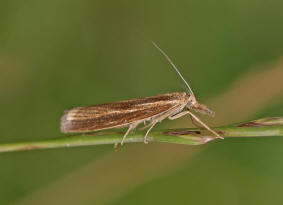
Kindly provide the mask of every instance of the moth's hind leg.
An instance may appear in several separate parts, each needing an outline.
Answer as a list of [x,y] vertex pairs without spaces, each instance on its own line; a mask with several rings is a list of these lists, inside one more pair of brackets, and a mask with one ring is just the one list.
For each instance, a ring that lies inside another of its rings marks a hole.
[[120,144],[123,145],[124,142],[128,134],[137,127],[138,124],[130,124],[128,129],[124,135]]
[[[147,144],[148,144],[147,137],[150,131],[154,126],[157,122],[160,122],[157,120],[153,120],[155,121],[152,121],[147,125],[143,128],[148,127],[150,127],[147,131],[144,137],[144,143]],[[124,135],[120,144],[123,145],[124,142],[129,133],[133,130],[138,126],[138,122],[137,124],[133,124],[129,125],[129,127],[125,134]],[[115,144],[114,148],[117,148],[117,144]]]
[[146,133],[144,137],[144,143],[147,144],[148,144],[147,137],[149,133],[154,126],[155,125],[159,122],[160,122],[166,118],[168,117],[168,113],[166,113],[161,115],[160,115],[153,118],[152,118],[150,123],[142,128],[143,129],[149,127],[149,128]]

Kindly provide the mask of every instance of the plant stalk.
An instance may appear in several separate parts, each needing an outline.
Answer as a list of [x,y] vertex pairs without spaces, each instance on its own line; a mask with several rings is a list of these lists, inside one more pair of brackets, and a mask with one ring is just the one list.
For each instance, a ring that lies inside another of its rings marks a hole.
[[[24,150],[46,149],[53,148],[73,147],[93,145],[112,144],[120,143],[124,133],[120,131],[107,130],[105,131],[87,134],[81,134],[65,136],[29,142],[17,142],[2,144],[0,144],[0,152],[8,152]],[[234,137],[262,137],[283,136],[283,117],[270,117],[248,122],[227,126],[213,128],[219,135],[225,138]],[[162,142],[178,144],[193,145],[201,145],[216,139],[216,137],[211,135],[207,130],[194,128],[185,128],[181,129],[159,130],[150,132],[148,138],[148,142]],[[127,136],[125,143],[143,142],[145,131],[138,130]],[[219,143],[222,140],[218,139]]]

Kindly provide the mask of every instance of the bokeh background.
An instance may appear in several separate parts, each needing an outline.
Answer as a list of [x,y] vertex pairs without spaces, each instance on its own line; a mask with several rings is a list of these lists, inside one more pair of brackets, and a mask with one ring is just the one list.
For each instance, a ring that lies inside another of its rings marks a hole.
[[[48,1],[38,0],[2,0],[0,6],[0,143],[42,139],[62,136],[59,131],[59,123],[63,110],[76,106],[82,106],[184,90],[184,86],[166,61],[151,44],[152,39],[169,54],[191,85],[199,101],[206,104],[216,111],[216,118],[200,117],[211,126],[234,123],[263,117],[283,115],[283,1],[277,0],[268,1],[260,0],[225,0],[208,1],[186,0],[171,1],[99,0],[52,0]],[[5,153],[0,154],[0,204],[109,204],[113,205],[138,204],[242,204],[283,204],[283,174],[283,139],[278,137],[254,139],[228,139],[197,147],[156,143],[144,144],[129,144],[116,153],[110,145]],[[173,121],[165,121],[154,129],[191,126],[190,121],[186,117]]]

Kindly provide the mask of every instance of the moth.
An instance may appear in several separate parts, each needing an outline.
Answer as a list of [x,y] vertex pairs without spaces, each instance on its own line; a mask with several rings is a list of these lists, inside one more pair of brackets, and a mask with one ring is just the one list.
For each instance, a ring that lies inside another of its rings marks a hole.
[[147,143],[147,137],[152,128],[158,123],[167,118],[173,120],[181,117],[185,115],[190,115],[193,124],[195,120],[206,129],[218,138],[222,138],[218,133],[213,130],[192,113],[191,110],[204,114],[214,116],[214,112],[202,104],[198,103],[192,90],[178,69],[164,51],[153,42],[153,44],[169,62],[184,82],[188,90],[187,92],[175,92],[162,94],[150,97],[140,98],[96,105],[84,107],[78,107],[65,111],[65,113],[61,119],[61,132],[66,133],[92,132],[107,129],[128,127],[121,141],[122,146],[128,134],[138,126],[139,124],[149,122],[144,128],[148,128],[144,136],[144,143]]

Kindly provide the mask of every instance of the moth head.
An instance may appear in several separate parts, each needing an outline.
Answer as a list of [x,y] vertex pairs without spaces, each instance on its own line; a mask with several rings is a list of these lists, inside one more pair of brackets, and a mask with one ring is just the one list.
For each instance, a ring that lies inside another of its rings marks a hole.
[[211,110],[206,106],[202,104],[201,104],[198,102],[193,94],[191,94],[189,98],[189,100],[187,104],[187,108],[190,109],[191,109],[202,114],[206,114],[212,117],[214,117],[215,113],[215,112]]

